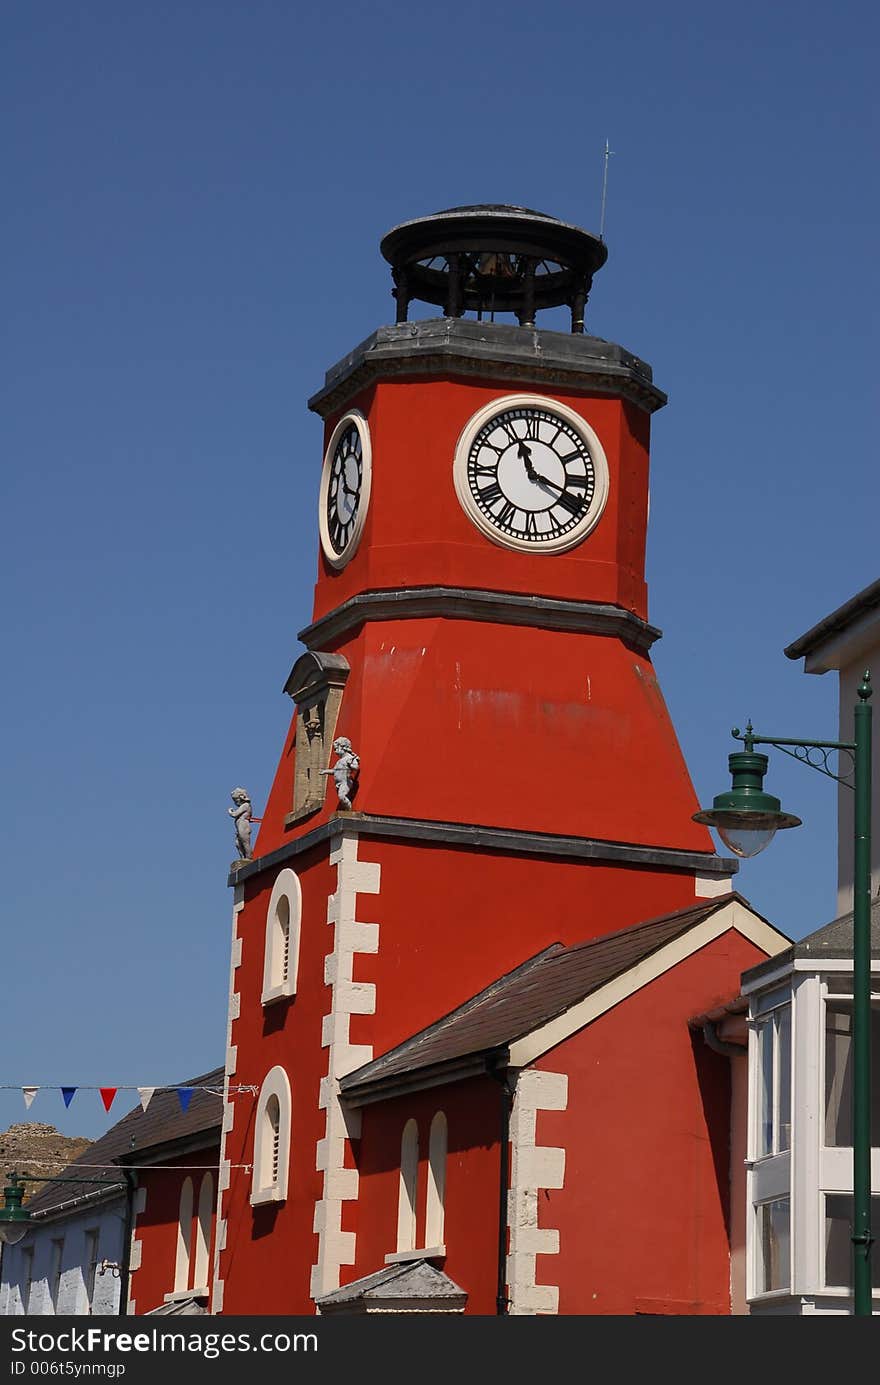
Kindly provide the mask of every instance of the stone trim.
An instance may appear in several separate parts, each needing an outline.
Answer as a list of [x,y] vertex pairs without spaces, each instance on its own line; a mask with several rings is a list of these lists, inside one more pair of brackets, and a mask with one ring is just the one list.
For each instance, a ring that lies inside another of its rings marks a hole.
[[300,631],[298,638],[310,649],[336,641],[365,622],[404,619],[444,618],[512,625],[525,625],[567,632],[603,635],[620,639],[644,655],[663,632],[625,609],[609,604],[485,590],[442,586],[371,591],[357,594]]
[[324,386],[308,400],[308,407],[325,419],[343,408],[360,392],[377,381],[428,376],[464,376],[626,398],[651,414],[666,404],[667,396],[653,382],[650,366],[619,345],[594,336],[442,317],[380,327],[326,372]]
[[652,866],[712,876],[730,877],[740,869],[737,859],[670,848],[645,846],[503,828],[347,812],[333,815],[330,820],[264,856],[248,862],[230,873],[227,883],[234,885],[284,863],[324,842],[343,827],[347,833],[466,846],[486,850],[595,860],[626,865]]
[[139,1186],[134,1193],[132,1203],[132,1222],[128,1270],[127,1303],[126,1311],[128,1316],[136,1316],[136,1303],[131,1294],[133,1274],[140,1268],[142,1260],[142,1242],[137,1239],[137,1217],[145,1211],[147,1196],[147,1187]]
[[244,888],[240,883],[235,889],[232,917],[232,931],[227,1032],[226,1064],[224,1078],[223,1111],[217,1185],[216,1224],[211,1312],[216,1315],[223,1310],[224,1283],[220,1275],[220,1256],[226,1245],[227,1220],[222,1214],[224,1193],[229,1189],[231,1173],[230,1161],[226,1156],[227,1137],[234,1127],[235,1106],[229,1095],[230,1078],[235,1074],[237,1062],[237,1047],[232,1044],[233,1023],[239,1018],[241,998],[236,988],[236,972],[241,963],[242,951],[242,940],[238,932],[239,915],[244,907]]
[[568,1103],[568,1079],[565,1074],[529,1069],[518,1073],[510,1124],[511,1185],[508,1196],[509,1245],[507,1259],[508,1311],[510,1315],[558,1314],[559,1286],[535,1283],[536,1255],[559,1254],[560,1230],[539,1225],[539,1193],[543,1189],[564,1187],[565,1149],[537,1145],[537,1117],[540,1110],[565,1111]]
[[341,655],[312,650],[298,658],[284,686],[284,692],[292,698],[296,707],[294,796],[291,811],[285,816],[285,825],[290,826],[320,809],[325,799],[327,780],[321,773],[327,768],[346,681],[350,671],[348,661]]
[[713,876],[697,873],[695,877],[695,897],[699,899],[720,897],[732,892],[733,886],[730,877]]
[[376,1004],[375,985],[353,981],[354,958],[358,953],[376,954],[379,944],[379,925],[357,922],[358,894],[379,894],[381,869],[378,863],[359,861],[357,835],[337,823],[338,838],[330,853],[330,864],[337,867],[337,890],[328,898],[327,921],[333,928],[333,950],[325,957],[324,978],[332,993],[331,1008],[322,1023],[322,1046],[328,1049],[328,1073],[320,1084],[319,1107],[327,1112],[325,1133],[316,1146],[316,1169],[323,1174],[323,1194],[315,1206],[313,1228],[318,1236],[318,1257],[311,1274],[310,1293],[315,1300],[340,1288],[340,1266],[355,1263],[355,1232],[342,1231],[342,1203],[358,1198],[358,1169],[345,1167],[346,1143],[360,1136],[360,1112],[345,1110],[339,1096],[339,1079],[373,1057],[372,1046],[350,1043],[350,1021],[353,1014],[375,1014]]

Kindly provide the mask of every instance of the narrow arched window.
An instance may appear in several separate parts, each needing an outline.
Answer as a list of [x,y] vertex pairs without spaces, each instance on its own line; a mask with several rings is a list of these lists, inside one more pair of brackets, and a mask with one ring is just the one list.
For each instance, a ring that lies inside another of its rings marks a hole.
[[174,1286],[174,1292],[185,1291],[189,1286],[193,1207],[193,1182],[191,1177],[187,1176],[182,1183],[180,1195]]
[[416,1241],[416,1196],[419,1155],[418,1125],[416,1119],[410,1119],[405,1123],[401,1143],[400,1177],[399,1190],[397,1244],[397,1252],[409,1251],[415,1249]]
[[196,1231],[196,1248],[193,1287],[197,1289],[207,1289],[209,1280],[208,1271],[214,1201],[214,1184],[212,1174],[208,1171],[202,1178],[199,1195]]
[[300,882],[294,871],[286,868],[277,876],[269,901],[266,921],[262,1001],[264,1005],[292,996],[296,993],[302,903]]
[[287,1075],[282,1067],[276,1066],[267,1075],[263,1083],[258,1100],[255,1120],[254,1159],[250,1200],[253,1206],[261,1203],[282,1201],[287,1197],[288,1172],[291,1132],[291,1094]]
[[425,1247],[438,1248],[443,1245],[445,1213],[445,1195],[448,1133],[446,1115],[439,1110],[433,1118],[430,1129]]

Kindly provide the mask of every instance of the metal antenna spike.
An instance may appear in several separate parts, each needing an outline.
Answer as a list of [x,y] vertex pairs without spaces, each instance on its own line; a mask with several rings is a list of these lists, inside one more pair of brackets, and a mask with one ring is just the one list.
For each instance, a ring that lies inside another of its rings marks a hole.
[[607,194],[608,167],[610,158],[614,155],[615,151],[610,150],[609,140],[606,137],[603,159],[603,175],[599,233],[599,239],[604,241],[604,234]]

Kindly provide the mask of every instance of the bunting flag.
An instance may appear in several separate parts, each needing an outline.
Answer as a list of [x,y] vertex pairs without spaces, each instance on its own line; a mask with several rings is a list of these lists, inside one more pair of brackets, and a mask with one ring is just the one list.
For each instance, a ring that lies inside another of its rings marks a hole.
[[25,1086],[21,1088],[26,1109],[30,1109],[32,1103],[39,1089],[39,1086]]
[[180,1105],[183,1112],[187,1111],[192,1098],[193,1092],[193,1088],[178,1087],[177,1092]]
[[61,1087],[61,1093],[64,1101],[65,1107],[69,1107],[77,1090],[77,1087]]
[[143,1111],[146,1112],[153,1095],[156,1089],[155,1087],[138,1087],[137,1089]]
[[116,1087],[101,1087],[99,1090],[104,1109],[109,1113],[111,1106],[118,1090]]

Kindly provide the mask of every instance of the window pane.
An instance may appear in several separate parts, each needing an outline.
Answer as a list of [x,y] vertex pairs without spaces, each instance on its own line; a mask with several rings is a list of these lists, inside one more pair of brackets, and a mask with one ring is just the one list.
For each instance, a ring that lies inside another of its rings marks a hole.
[[[826,1004],[825,1085],[826,1114],[825,1125],[825,1142],[827,1146],[846,1147],[852,1145],[852,1003],[844,1000],[828,1000]],[[872,1101],[871,1142],[874,1147],[880,1146],[880,1005],[874,1004],[871,1010],[871,1055]]]
[[791,1149],[791,1010],[788,1006],[777,1015],[778,1071],[778,1121],[776,1147],[778,1153]]
[[757,1207],[759,1244],[758,1293],[788,1288],[790,1283],[790,1203],[787,1197],[763,1204]]
[[759,1064],[758,1148],[757,1153],[759,1157],[772,1152],[773,1067],[773,1020],[768,1020],[758,1028]]
[[[825,1287],[852,1289],[852,1230],[853,1200],[850,1195],[830,1194],[825,1196]],[[880,1196],[871,1196],[871,1226],[875,1236],[880,1223]],[[872,1289],[880,1289],[880,1265],[877,1254],[872,1254]]]
[[830,1001],[826,1002],[825,1037],[825,1142],[827,1146],[847,1146],[851,1144],[851,1106],[852,1100],[851,1045],[852,1015],[850,1002]]

